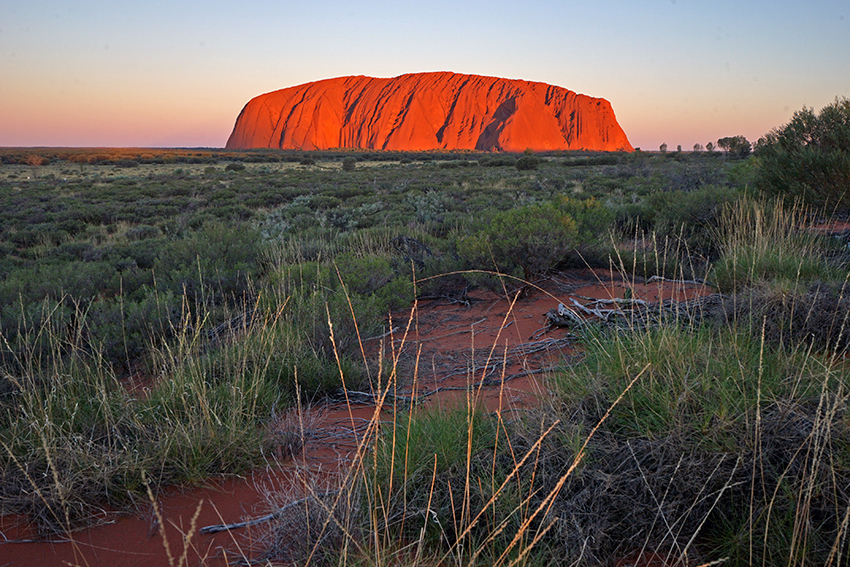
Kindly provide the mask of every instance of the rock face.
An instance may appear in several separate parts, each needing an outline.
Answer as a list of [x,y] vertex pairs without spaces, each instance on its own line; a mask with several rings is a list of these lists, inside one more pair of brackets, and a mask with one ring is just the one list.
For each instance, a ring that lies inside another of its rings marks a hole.
[[536,82],[442,72],[403,75],[395,78],[343,77],[309,83],[257,96],[248,102],[241,112],[226,145],[228,149],[268,148],[301,149],[359,148],[377,150],[472,150],[520,152],[528,148],[538,151],[578,149],[608,151],[633,150],[608,101],[575,93],[564,88]]

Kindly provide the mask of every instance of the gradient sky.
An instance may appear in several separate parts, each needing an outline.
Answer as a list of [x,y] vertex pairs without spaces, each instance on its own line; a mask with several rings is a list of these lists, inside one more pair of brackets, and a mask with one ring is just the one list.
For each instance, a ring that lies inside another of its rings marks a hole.
[[754,141],[805,106],[818,110],[840,96],[850,96],[850,4],[847,0],[796,2],[736,0],[611,0],[578,2],[549,0],[501,1],[305,0],[184,1],[0,0],[0,146],[223,147],[245,102],[259,94],[319,79],[348,75],[390,77],[412,72],[446,71],[539,81],[610,100],[620,123],[634,146],[656,150],[662,142],[687,149],[725,136],[742,135]]

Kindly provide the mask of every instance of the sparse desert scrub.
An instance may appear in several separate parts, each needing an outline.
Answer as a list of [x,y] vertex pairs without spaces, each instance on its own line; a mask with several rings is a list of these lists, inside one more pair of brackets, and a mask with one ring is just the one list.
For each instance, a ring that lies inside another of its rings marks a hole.
[[[272,425],[299,392],[305,404],[339,393],[342,385],[386,387],[387,361],[364,360],[359,341],[386,332],[388,312],[408,306],[417,293],[462,301],[476,277],[455,272],[448,290],[427,277],[477,266],[537,275],[568,265],[609,265],[629,276],[705,277],[704,265],[687,243],[702,241],[719,205],[739,193],[727,164],[715,156],[664,158],[646,155],[569,156],[571,168],[549,155],[533,170],[517,173],[514,156],[481,157],[482,167],[469,167],[470,155],[409,156],[411,163],[396,167],[397,155],[364,156],[352,172],[324,166],[342,155],[313,155],[317,166],[299,167],[304,154],[248,153],[241,155],[122,157],[140,162],[132,168],[73,162],[67,177],[5,178],[0,199],[0,294],[4,337],[4,507],[28,513],[48,532],[85,524],[101,506],[123,509],[162,485],[239,471],[292,450]],[[590,364],[553,374],[558,404],[522,418],[489,415],[474,404],[431,414],[401,412],[363,447],[360,466],[343,485],[342,501],[322,490],[307,507],[311,525],[334,526],[329,540],[317,532],[303,541],[323,546],[313,560],[373,563],[554,563],[568,559],[589,565],[635,551],[634,543],[688,558],[754,555],[823,558],[822,551],[845,534],[818,506],[842,507],[846,439],[840,420],[843,376],[828,356],[778,349],[769,324],[761,347],[762,312],[736,314],[734,320],[758,320],[755,334],[698,329],[683,337],[656,337],[643,330],[586,337],[598,349],[627,362],[588,370]],[[670,205],[645,227],[666,233],[608,263],[608,251],[623,244],[609,232],[614,216],[632,206],[644,214],[660,202]],[[806,279],[805,293],[843,296],[834,274],[838,253],[823,254],[820,240],[810,250],[826,262],[827,288]],[[768,493],[767,505],[740,496],[760,459],[788,474],[769,477],[750,492]],[[595,433],[580,464],[567,476],[592,428],[649,361],[647,370]],[[127,395],[126,377],[142,369],[149,391]],[[203,174],[214,162],[247,164],[235,174]],[[523,248],[515,238],[533,239],[532,231],[549,239],[545,246]],[[840,350],[833,339],[805,344],[816,352]],[[747,405],[761,375],[763,383],[759,410]],[[747,266],[734,273],[754,273],[752,290],[766,275]],[[741,509],[719,513],[731,493]],[[802,312],[775,308],[779,322]],[[826,325],[813,317],[800,336]],[[625,540],[628,513],[640,519]],[[789,395],[783,372],[798,382]],[[811,514],[797,504],[810,493]],[[729,241],[728,258],[745,246]],[[389,381],[409,384],[414,376],[400,375]],[[48,168],[64,166],[54,155]],[[474,255],[465,245],[478,238]],[[520,249],[511,257],[501,246]]]
[[[308,564],[366,563],[375,565],[448,563],[462,565],[503,565],[549,563],[559,552],[546,537],[556,527],[547,509],[569,473],[572,462],[557,470],[548,469],[549,455],[540,451],[558,424],[540,423],[527,427],[510,416],[490,415],[477,406],[474,392],[468,392],[467,401],[444,408],[434,406],[426,410],[399,406],[389,423],[381,423],[376,413],[361,441],[355,460],[333,491],[313,489],[308,497],[283,503],[281,521],[268,527],[264,557]],[[392,374],[377,382],[385,384],[377,396],[384,400],[396,388]],[[555,554],[538,551],[538,546]]]
[[[671,317],[637,327],[586,327],[584,360],[550,374],[551,404],[522,417],[483,413],[469,390],[466,404],[426,412],[400,404],[390,423],[371,423],[376,436],[365,439],[351,475],[340,490],[346,495],[322,506],[321,523],[338,537],[326,562],[389,564],[450,563],[470,565],[503,563],[599,565],[644,551],[658,554],[671,564],[698,565],[719,561],[733,565],[771,564],[816,565],[846,561],[850,472],[850,430],[846,424],[848,371],[835,352],[772,343],[768,338],[673,310]],[[341,500],[347,503],[348,516],[334,511]],[[393,392],[392,376],[383,391]]]

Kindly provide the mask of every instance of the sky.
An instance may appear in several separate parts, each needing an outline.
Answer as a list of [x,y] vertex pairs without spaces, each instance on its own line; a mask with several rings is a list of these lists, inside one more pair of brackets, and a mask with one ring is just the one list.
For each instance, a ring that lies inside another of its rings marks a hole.
[[484,0],[299,0],[186,1],[0,0],[0,146],[141,147],[223,147],[243,106],[256,95],[316,80],[349,75],[392,77],[412,72],[447,71],[543,82],[609,100],[632,145],[650,151],[663,144],[686,149],[726,136],[743,135],[751,141],[788,122],[795,111],[807,106],[818,110],[842,96],[850,97],[850,3],[845,0],[776,1],[750,0],[526,0],[522,1]]

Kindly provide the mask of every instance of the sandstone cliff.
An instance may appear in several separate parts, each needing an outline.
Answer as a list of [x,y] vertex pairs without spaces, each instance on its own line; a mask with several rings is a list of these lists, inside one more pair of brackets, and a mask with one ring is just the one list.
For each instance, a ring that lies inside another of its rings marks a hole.
[[383,150],[406,150],[459,149],[520,152],[528,148],[539,151],[584,149],[606,151],[633,150],[608,100],[574,93],[564,88],[536,82],[442,72],[403,75],[388,79],[353,76],[317,81],[257,96],[244,107],[226,144],[227,149],[269,148],[300,149],[360,148]]

